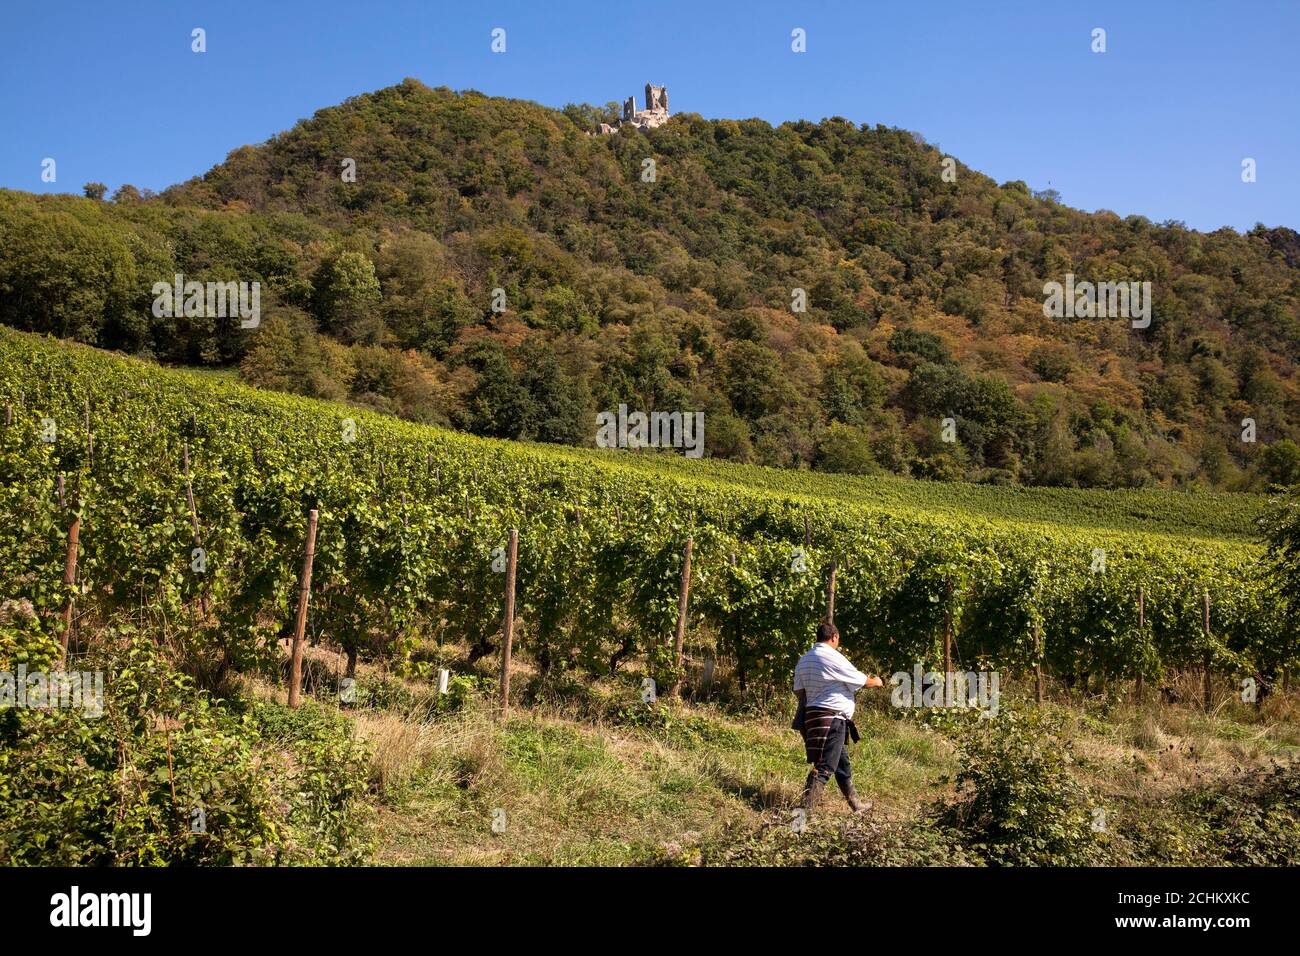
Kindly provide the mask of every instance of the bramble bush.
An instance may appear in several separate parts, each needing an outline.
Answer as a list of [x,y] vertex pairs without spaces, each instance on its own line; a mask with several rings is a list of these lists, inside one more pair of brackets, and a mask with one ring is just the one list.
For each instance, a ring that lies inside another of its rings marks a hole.
[[[359,862],[365,854],[364,761],[347,720],[312,704],[287,719],[278,717],[274,705],[257,704],[242,713],[216,705],[187,678],[173,671],[151,639],[121,632],[106,647],[76,662],[78,670],[105,670],[103,714],[97,717],[74,708],[7,708],[0,711],[0,860],[9,865],[149,865],[335,864]],[[276,728],[292,728],[291,734],[274,734]]]
[[997,717],[987,718],[972,714],[953,724],[961,767],[956,779],[957,796],[941,806],[940,821],[960,833],[965,847],[992,865],[1088,865],[1100,861],[1100,850],[1093,827],[1093,814],[1079,783],[1071,773],[1068,744],[1062,744],[1053,720],[1045,711],[1024,711],[1005,706]]

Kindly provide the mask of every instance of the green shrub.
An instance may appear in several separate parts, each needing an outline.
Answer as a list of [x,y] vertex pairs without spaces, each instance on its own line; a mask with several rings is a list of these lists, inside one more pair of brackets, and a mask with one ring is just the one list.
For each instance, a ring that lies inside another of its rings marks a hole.
[[1069,745],[1060,743],[1051,719],[1041,710],[1021,711],[1005,708],[993,719],[972,715],[954,726],[962,768],[956,779],[958,791],[954,799],[941,806],[941,821],[959,832],[966,846],[992,865],[1085,865],[1099,861],[1100,852],[1093,826],[1093,812],[1070,770]]
[[365,802],[369,763],[354,736],[353,724],[343,713],[309,700],[297,711],[278,704],[260,703],[250,719],[259,737],[281,744],[285,774],[279,785],[288,832],[280,862],[339,865],[362,863],[370,850],[367,840],[369,810]]
[[358,862],[366,855],[364,807],[360,799],[366,771],[346,719],[310,704],[289,718],[266,716],[275,708],[262,704],[243,714],[218,707],[187,678],[174,672],[151,640],[120,631],[98,636],[104,647],[77,664],[77,669],[104,671],[103,711],[99,716],[78,709],[17,707],[0,710],[0,861],[10,865],[253,865]]
[[1184,802],[1191,813],[1203,817],[1219,846],[1213,854],[1218,863],[1247,866],[1293,866],[1300,858],[1300,766],[1291,765],[1251,772],[1223,787],[1185,797]]

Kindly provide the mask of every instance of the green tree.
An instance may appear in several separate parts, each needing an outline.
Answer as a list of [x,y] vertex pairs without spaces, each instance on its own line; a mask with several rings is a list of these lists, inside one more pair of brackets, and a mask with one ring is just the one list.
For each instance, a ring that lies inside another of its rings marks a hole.
[[872,451],[870,437],[863,429],[835,422],[826,431],[818,445],[816,463],[817,470],[849,474],[868,474],[880,471]]
[[322,263],[314,284],[316,313],[322,328],[349,343],[379,344],[384,337],[384,324],[378,307],[381,299],[381,288],[373,264],[367,256],[359,252],[344,250]]
[[864,356],[848,357],[827,369],[823,377],[821,389],[821,402],[831,420],[850,425],[862,425],[866,423],[871,413],[879,407],[884,398],[885,390],[883,382],[875,364]]
[[731,342],[724,355],[722,374],[725,391],[736,411],[749,420],[754,421],[777,410],[788,395],[780,359],[770,347],[746,340]]
[[319,341],[307,316],[290,309],[282,309],[279,313],[263,319],[253,336],[252,342],[239,367],[241,379],[253,386],[335,400],[347,397],[349,380],[354,372],[339,346],[333,343]]
[[134,186],[130,184],[123,184],[113,193],[112,200],[115,204],[124,205],[132,205],[140,203],[143,197],[138,189]]
[[939,337],[933,333],[902,326],[894,331],[889,340],[889,348],[903,360],[903,364],[910,365],[920,361],[938,364],[946,364],[952,361],[950,352]]
[[1272,485],[1289,486],[1300,484],[1300,445],[1288,438],[1271,443],[1264,448],[1260,456],[1259,469],[1262,476]]
[[537,421],[538,411],[527,388],[517,381],[506,351],[500,344],[487,340],[480,340],[473,343],[459,359],[457,363],[472,369],[476,376],[476,383],[466,409],[459,418],[459,424],[476,434],[504,438],[516,438]]

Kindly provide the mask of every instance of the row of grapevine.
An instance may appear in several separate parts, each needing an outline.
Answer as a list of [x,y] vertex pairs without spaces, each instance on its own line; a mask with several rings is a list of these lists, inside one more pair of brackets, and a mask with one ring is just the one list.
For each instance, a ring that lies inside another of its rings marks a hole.
[[[459,436],[337,406],[281,396],[7,332],[0,339],[0,401],[9,411],[0,435],[0,506],[4,512],[0,658],[51,659],[58,647],[60,612],[74,597],[79,630],[143,616],[241,668],[269,662],[291,621],[308,511],[320,511],[309,634],[355,654],[405,655],[419,635],[465,639],[476,657],[494,651],[502,614],[501,573],[493,553],[519,528],[518,645],[544,669],[560,666],[600,673],[636,660],[670,681],[683,544],[694,541],[690,632],[712,638],[748,684],[782,685],[824,611],[826,568],[837,563],[836,618],[850,653],[885,673],[940,663],[945,619],[952,621],[957,661],[965,668],[1030,668],[1040,659],[1050,673],[1158,677],[1162,671],[1210,662],[1217,673],[1276,673],[1300,657],[1249,546],[1090,530],[1073,533],[944,515],[928,519],[690,480],[677,465],[660,476],[533,448]],[[67,529],[74,515],[81,515],[78,579],[70,594],[63,581]],[[1204,591],[1212,593],[1211,630],[1201,627]],[[1139,627],[1139,588],[1146,608]]]

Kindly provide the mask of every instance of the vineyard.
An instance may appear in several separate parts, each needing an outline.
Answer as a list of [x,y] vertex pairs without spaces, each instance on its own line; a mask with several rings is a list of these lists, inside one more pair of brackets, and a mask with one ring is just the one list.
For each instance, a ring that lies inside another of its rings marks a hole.
[[[309,511],[320,513],[308,633],[350,655],[403,660],[417,636],[447,631],[468,637],[475,658],[497,651],[503,615],[502,554],[510,528],[518,529],[516,652],[531,656],[543,674],[555,667],[602,674],[637,661],[665,687],[682,679],[673,650],[685,545],[693,544],[686,661],[699,666],[702,647],[733,668],[743,688],[782,687],[826,606],[829,569],[836,566],[835,618],[849,651],[883,673],[942,666],[946,634],[953,662],[964,670],[1045,671],[1048,679],[1159,679],[1168,670],[1197,667],[1226,678],[1279,672],[1295,664],[1299,647],[1284,628],[1245,536],[1249,504],[1237,504],[1237,539],[1183,540],[1166,532],[1145,533],[1130,495],[1116,498],[1112,527],[1075,527],[1050,498],[1035,502],[1028,521],[867,500],[830,501],[796,491],[803,479],[781,475],[777,487],[761,488],[758,469],[695,467],[636,454],[625,467],[600,454],[477,440],[333,405],[283,397],[6,332],[0,368],[8,424],[0,434],[5,522],[4,601],[31,604],[24,631],[6,634],[4,652],[43,661],[58,655],[63,617],[70,605],[73,648],[87,626],[139,619],[142,608],[196,648],[220,654],[224,667],[249,668],[267,660],[292,624]],[[64,582],[69,525],[80,519],[75,583]],[[1151,495],[1138,510],[1177,509],[1180,498]],[[1107,493],[1077,493],[1095,514]]]
[[[996,671],[1021,697],[1128,686],[1151,701],[1187,675],[1223,700],[1250,678],[1269,688],[1298,658],[1252,537],[1263,503],[1249,496],[1014,490],[933,484],[797,475],[722,463],[483,440],[344,407],[259,390],[8,330],[0,334],[0,572],[0,665],[11,671],[107,670],[108,699],[101,720],[63,709],[0,710],[0,856],[35,863],[348,863],[365,859],[365,792],[394,787],[383,755],[366,757],[339,707],[339,679],[364,673],[369,699],[409,710],[414,697],[375,672],[430,690],[423,718],[365,717],[371,733],[430,734],[429,719],[469,700],[535,700],[538,685],[654,684],[664,696],[702,701],[720,687],[734,705],[768,714],[785,705],[792,665],[831,608],[851,658],[876,674],[929,670]],[[737,741],[750,733],[770,776],[788,760],[762,731],[722,727],[651,705],[645,712],[614,708],[619,722],[678,741]],[[421,751],[453,777],[484,757],[454,733],[488,734],[488,725],[439,724],[447,742]],[[300,703],[295,635],[342,662],[332,679],[305,679]],[[557,734],[534,717],[493,726],[526,750]],[[751,758],[724,748],[699,757],[707,773],[740,759],[728,786],[754,772]],[[881,742],[902,735],[908,754],[929,748],[879,715],[867,716]],[[1069,783],[1060,782],[1058,811],[1087,830]],[[234,689],[235,676],[253,677],[288,706]],[[767,776],[751,786],[764,807],[785,792]],[[530,680],[508,685],[508,647]],[[587,762],[599,746],[562,736]],[[391,859],[425,858],[421,840]],[[196,836],[186,816],[203,812],[204,830]],[[563,777],[545,791],[560,794],[576,784]],[[1061,852],[1025,861],[1086,859]],[[661,830],[679,824],[644,810]],[[741,849],[703,851],[731,861]]]

